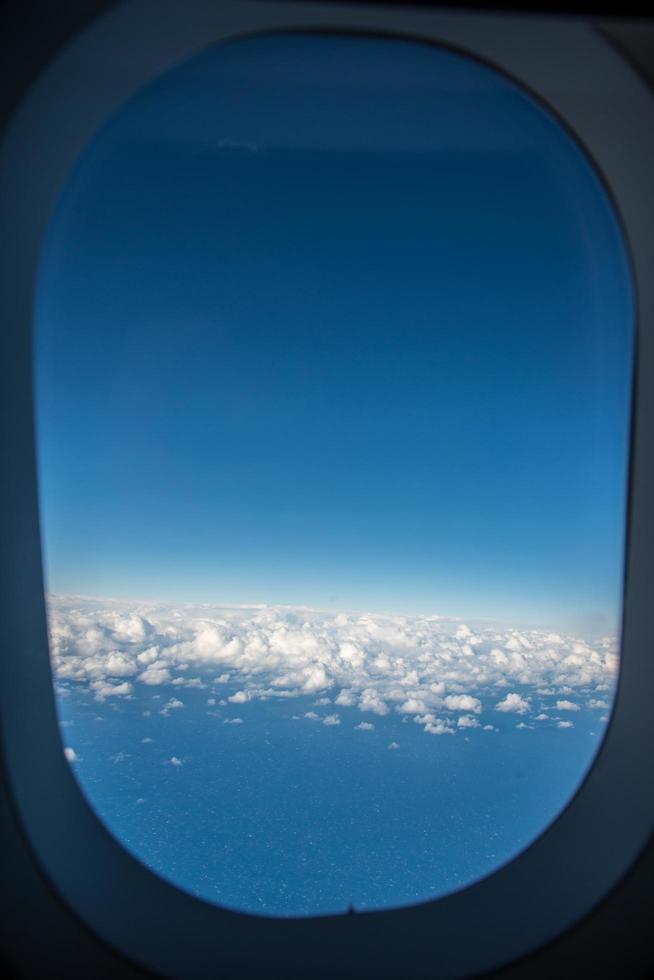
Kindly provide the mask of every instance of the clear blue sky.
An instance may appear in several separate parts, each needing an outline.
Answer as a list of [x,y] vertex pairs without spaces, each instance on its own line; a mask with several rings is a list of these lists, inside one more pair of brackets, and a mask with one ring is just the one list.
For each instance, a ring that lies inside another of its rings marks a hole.
[[508,80],[455,54],[407,42],[297,36],[248,40],[208,50],[158,81],[123,107],[87,149],[61,197],[44,246],[36,313],[37,408],[42,510],[49,588],[60,592],[232,602],[264,602],[521,619],[564,627],[609,628],[615,624],[621,578],[633,313],[625,249],[607,197],[585,157],[554,120]]

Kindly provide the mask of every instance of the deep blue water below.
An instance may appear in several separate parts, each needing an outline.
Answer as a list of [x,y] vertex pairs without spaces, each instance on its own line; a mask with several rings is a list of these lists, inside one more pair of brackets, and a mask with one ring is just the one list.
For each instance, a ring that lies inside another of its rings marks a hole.
[[[83,791],[110,831],[150,869],[200,898],[241,910],[286,917],[411,904],[453,891],[485,875],[518,854],[551,822],[573,794],[598,748],[603,728],[596,711],[576,711],[573,728],[559,729],[552,723],[519,730],[520,717],[493,715],[494,732],[475,727],[465,734],[434,736],[394,713],[382,717],[339,706],[340,725],[322,723],[331,708],[317,707],[313,696],[208,706],[208,690],[183,690],[184,707],[159,713],[178,689],[166,687],[119,703],[94,701],[87,689],[73,685],[59,701],[64,745],[73,747],[78,758],[73,767]],[[375,727],[371,731],[354,728],[364,717]],[[305,711],[321,715],[318,719],[304,718]],[[223,698],[237,689],[224,688]]]

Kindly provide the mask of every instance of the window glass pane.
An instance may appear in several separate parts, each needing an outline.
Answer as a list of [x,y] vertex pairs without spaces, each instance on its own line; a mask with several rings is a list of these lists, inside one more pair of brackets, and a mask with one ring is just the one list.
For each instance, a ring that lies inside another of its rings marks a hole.
[[618,667],[634,312],[626,250],[612,205],[591,163],[555,118],[517,85],[490,68],[449,50],[397,39],[298,34],[251,38],[211,48],[167,73],[124,105],[87,146],[63,189],[43,245],[36,308],[36,390],[41,510],[53,672],[65,750],[85,795],[111,831],[147,866],[195,895],[233,908],[270,915],[302,915],[403,905],[443,895],[491,872],[526,847],[565,806],[591,764],[608,721]]

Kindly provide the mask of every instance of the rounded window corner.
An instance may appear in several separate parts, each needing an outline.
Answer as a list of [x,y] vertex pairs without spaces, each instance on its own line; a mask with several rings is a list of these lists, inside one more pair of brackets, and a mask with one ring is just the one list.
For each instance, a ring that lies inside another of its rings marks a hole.
[[[32,569],[21,608],[9,618],[11,635],[37,652],[16,669],[19,683],[0,687],[0,699],[10,704],[5,723],[7,765],[18,812],[36,856],[74,913],[107,943],[133,961],[172,978],[214,976],[217,954],[252,976],[301,975],[332,976],[345,955],[354,975],[397,976],[402,951],[411,948],[411,962],[403,961],[404,976],[418,976],[433,962],[433,933],[446,937],[433,975],[463,977],[490,971],[531,953],[565,932],[603,900],[630,868],[652,832],[654,789],[642,777],[642,737],[652,735],[648,698],[654,687],[654,669],[646,656],[648,588],[654,569],[644,530],[651,519],[653,453],[646,443],[646,421],[654,412],[651,402],[654,331],[654,284],[645,273],[651,260],[650,224],[654,217],[654,195],[644,176],[654,170],[654,129],[644,135],[638,120],[654,111],[654,99],[590,25],[547,19],[542,23],[508,17],[511,29],[503,31],[501,19],[483,14],[445,14],[382,8],[315,8],[311,5],[194,3],[154,13],[151,4],[129,3],[112,10],[73,41],[37,83],[17,117],[2,150],[0,177],[19,190],[7,211],[8,228],[24,228],[14,255],[4,257],[2,275],[16,294],[8,327],[19,337],[32,333],[31,305],[42,238],[56,200],[82,149],[128,95],[196,52],[221,41],[297,31],[394,37],[447,47],[507,76],[547,109],[587,156],[611,201],[629,251],[638,322],[630,456],[629,517],[622,630],[622,662],[608,730],[586,776],[567,806],[525,850],[485,877],[437,899],[399,908],[300,918],[258,915],[215,906],[187,894],[145,866],[104,828],[74,781],[51,801],[57,815],[49,830],[34,810],[48,753],[35,744],[57,723],[52,695],[42,595]],[[30,547],[20,557],[20,540],[13,541],[13,560],[24,566],[34,561],[39,540],[34,466],[26,463],[20,477],[31,488],[20,505],[22,525],[30,528]],[[42,716],[37,740],[25,720],[33,669]],[[31,377],[31,356],[23,349],[10,400],[24,404],[26,378]],[[588,92],[595,85],[600,100],[608,87],[617,94],[601,114],[588,105]],[[116,901],[116,892],[98,894],[97,882],[105,873],[129,901]],[[81,94],[70,89],[81,67],[97,74]],[[43,153],[53,123],[62,113],[75,122],[58,130],[48,154]],[[14,179],[16,163],[31,147],[35,165]],[[144,51],[144,58],[129,56],[124,74],[125,38]],[[301,966],[289,967],[289,949],[307,952]],[[134,929],[134,905],[152,913]],[[56,837],[64,822],[78,835],[76,840]],[[501,923],[512,915],[521,927],[508,933]],[[32,447],[31,419],[27,419],[21,437]],[[475,945],[469,942],[469,922],[479,923]],[[561,56],[555,65],[547,52],[559,43]],[[584,83],[576,87],[572,66],[584,72]],[[157,38],[147,32],[150,17],[157,17]],[[88,858],[83,868],[77,859],[81,841]],[[54,788],[59,784],[55,766],[46,783]],[[179,941],[179,935],[194,935],[193,948]],[[37,193],[30,194],[30,183],[40,181]],[[607,855],[600,867],[592,858]]]

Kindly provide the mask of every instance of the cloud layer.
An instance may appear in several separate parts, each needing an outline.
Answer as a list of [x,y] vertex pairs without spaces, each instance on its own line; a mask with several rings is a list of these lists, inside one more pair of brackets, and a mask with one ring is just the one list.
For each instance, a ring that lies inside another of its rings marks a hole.
[[610,702],[618,665],[615,637],[606,637],[592,644],[578,637],[530,630],[479,628],[444,618],[335,613],[299,608],[155,604],[58,596],[48,596],[51,660],[58,683],[85,686],[97,701],[135,696],[139,690],[162,688],[166,698],[161,714],[169,714],[184,707],[178,695],[185,688],[205,688],[239,707],[255,700],[313,695],[322,713],[309,712],[326,725],[336,727],[345,720],[336,708],[356,708],[368,723],[393,711],[412,719],[432,735],[454,734],[478,727],[490,731],[494,726],[479,724],[483,712],[486,722],[509,712],[543,723],[556,721],[558,712],[605,708]]

